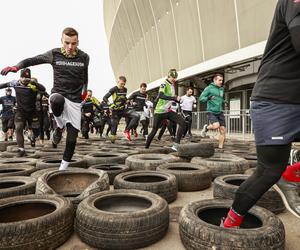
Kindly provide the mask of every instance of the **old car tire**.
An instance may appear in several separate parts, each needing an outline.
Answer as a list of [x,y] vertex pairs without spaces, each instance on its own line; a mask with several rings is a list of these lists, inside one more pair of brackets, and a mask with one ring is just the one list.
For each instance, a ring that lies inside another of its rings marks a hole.
[[168,229],[169,223],[169,212],[167,202],[159,196],[150,192],[135,190],[116,190],[112,191],[107,191],[95,194],[87,198],[80,203],[77,210],[75,224],[75,228],[76,232],[82,240],[89,245],[98,249],[136,249],[150,245],[164,237]]
[[186,249],[191,250],[209,250],[213,249],[232,250],[239,250],[243,249],[260,250],[264,249],[283,250],[285,247],[285,232],[283,224],[273,213],[263,208],[255,206],[251,209],[245,217],[240,229],[234,229],[224,228],[219,226],[222,218],[226,215],[233,202],[229,200],[203,200],[201,201],[191,202],[182,209],[179,218],[179,229],[182,242]]

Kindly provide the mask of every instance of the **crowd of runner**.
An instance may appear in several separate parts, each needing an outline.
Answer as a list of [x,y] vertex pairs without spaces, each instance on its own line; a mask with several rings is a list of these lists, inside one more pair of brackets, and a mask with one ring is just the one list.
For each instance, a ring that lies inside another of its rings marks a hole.
[[[64,129],[67,133],[65,149],[59,170],[67,169],[75,150],[79,130],[85,138],[89,138],[89,132],[99,133],[100,138],[110,135],[111,142],[115,143],[117,133],[121,118],[125,118],[126,124],[122,134],[129,140],[138,136],[138,126],[141,122],[141,132],[145,140],[145,148],[149,147],[158,130],[161,129],[158,138],[159,140],[167,127],[174,141],[172,148],[176,152],[183,136],[191,136],[192,111],[196,104],[196,100],[192,95],[192,89],[188,89],[185,96],[176,96],[175,91],[175,85],[178,74],[174,68],[169,71],[165,80],[161,83],[157,96],[151,100],[146,92],[147,84],[142,83],[139,90],[127,97],[126,76],[120,76],[115,87],[111,88],[103,97],[101,102],[93,96],[92,91],[87,91],[89,57],[86,53],[78,49],[78,32],[72,28],[66,28],[62,34],[62,47],[53,49],[43,54],[23,60],[14,66],[5,67],[0,73],[3,75],[21,70],[20,79],[0,84],[0,89],[6,88],[6,95],[0,98],[0,102],[3,106],[2,113],[2,127],[5,140],[13,140],[13,130],[16,129],[16,138],[19,149],[19,156],[27,155],[24,148],[24,130],[26,130],[32,146],[35,146],[35,141],[38,136],[42,142],[45,134],[49,140],[52,129],[52,143],[54,147],[60,142]],[[231,209],[221,223],[226,228],[239,227],[248,211],[260,198],[265,192],[275,184],[281,186],[288,184],[300,182],[299,172],[300,168],[299,162],[287,167],[291,148],[291,142],[300,138],[300,129],[296,125],[299,117],[299,87],[300,71],[298,70],[300,45],[300,0],[286,1],[278,1],[270,33],[251,99],[251,118],[254,126],[257,155],[257,168],[253,175],[240,185],[237,191]],[[216,73],[211,84],[203,90],[199,100],[207,103],[209,125],[204,125],[201,134],[205,137],[207,130],[218,129],[220,133],[219,148],[223,148],[226,134],[224,114],[222,113],[224,101],[223,76]],[[46,91],[45,87],[32,77],[28,67],[46,63],[52,65],[54,74],[54,82],[50,96]],[[295,215],[299,217],[300,211],[300,203],[296,202],[290,210]],[[152,112],[153,116],[152,131],[148,134],[149,121]],[[15,88],[16,98],[11,95],[11,88]]]
[[[174,143],[172,149],[176,152],[181,139],[186,136],[191,138],[192,112],[196,107],[196,100],[193,94],[193,89],[189,88],[184,96],[175,96],[175,85],[178,74],[175,68],[169,71],[165,80],[160,86],[157,96],[150,98],[147,93],[147,83],[141,83],[139,90],[129,95],[125,86],[127,81],[125,76],[118,77],[116,85],[103,95],[102,101],[94,96],[92,90],[87,90],[88,80],[88,74],[89,56],[78,48],[78,32],[72,28],[66,28],[62,33],[62,47],[53,49],[43,54],[30,58],[24,59],[14,66],[2,69],[1,74],[5,76],[10,72],[21,72],[19,79],[0,84],[0,89],[5,89],[5,96],[0,98],[0,103],[2,107],[1,115],[3,136],[5,141],[11,140],[15,137],[19,148],[18,155],[21,157],[26,155],[24,144],[24,134],[33,148],[39,138],[41,145],[45,139],[52,140],[53,148],[58,145],[65,130],[66,132],[66,145],[60,169],[66,169],[73,155],[79,130],[83,138],[88,139],[91,133],[115,143],[117,136],[117,131],[121,129],[120,122],[121,118],[125,117],[125,124],[122,130],[124,137],[130,141],[140,133],[145,140],[145,148],[149,147],[158,129],[161,129],[157,139],[160,141],[167,127]],[[53,87],[49,93],[43,84],[39,83],[38,79],[33,76],[29,67],[41,64],[52,64],[54,77]],[[154,118],[151,132],[149,133],[150,117]],[[11,95],[13,88],[16,96]]]

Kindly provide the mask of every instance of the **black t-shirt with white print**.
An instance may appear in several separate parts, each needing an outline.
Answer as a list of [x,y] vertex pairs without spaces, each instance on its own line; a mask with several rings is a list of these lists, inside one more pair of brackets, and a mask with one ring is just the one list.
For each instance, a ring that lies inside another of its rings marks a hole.
[[24,60],[17,64],[16,67],[21,68],[25,68],[31,66],[42,64],[51,64],[53,68],[54,78],[54,84],[51,93],[58,93],[62,95],[68,99],[74,102],[80,103],[82,101],[81,96],[83,89],[86,89],[88,81],[88,72],[89,56],[84,52],[78,49],[77,54],[73,57],[67,57],[61,52],[61,48],[55,48],[43,54],[30,58]]

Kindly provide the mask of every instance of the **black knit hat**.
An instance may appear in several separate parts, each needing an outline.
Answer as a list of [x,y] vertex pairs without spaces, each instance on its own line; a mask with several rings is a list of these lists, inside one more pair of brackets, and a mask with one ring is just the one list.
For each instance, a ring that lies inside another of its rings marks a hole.
[[25,68],[21,70],[20,77],[29,78],[31,78],[31,70],[29,68]]

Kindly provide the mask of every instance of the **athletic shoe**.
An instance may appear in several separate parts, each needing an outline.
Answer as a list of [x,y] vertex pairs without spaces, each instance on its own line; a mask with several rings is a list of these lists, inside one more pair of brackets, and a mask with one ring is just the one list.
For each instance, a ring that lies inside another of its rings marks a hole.
[[4,141],[8,141],[8,138],[5,138]]
[[273,187],[279,194],[283,200],[284,203],[286,207],[292,214],[298,218],[300,218],[300,183],[287,181],[283,178],[281,178]]
[[245,217],[238,214],[231,208],[230,209],[225,219],[224,216],[221,220],[221,222],[220,227],[225,228],[239,228],[242,223]]
[[137,138],[138,136],[138,134],[136,130],[134,130],[134,137]]
[[208,130],[208,128],[207,130],[208,124],[205,124],[203,127],[203,128],[200,133],[201,138],[202,137],[206,137],[206,134]]
[[23,150],[19,149],[17,155],[18,157],[22,157],[27,156],[27,155],[24,149]]
[[33,131],[32,132],[31,130],[26,133],[26,134],[29,141],[31,145],[31,147],[35,147],[35,139]]
[[128,140],[131,141],[131,135],[129,131],[127,130],[126,129],[123,133],[124,137]]
[[172,147],[171,148],[173,151],[177,152],[178,150],[179,144],[178,143],[174,143]]
[[50,139],[52,139],[52,143],[56,145],[58,145],[62,138],[63,129],[61,129],[58,127],[57,127],[52,134],[52,138]]
[[111,135],[110,139],[111,141],[111,143],[115,143],[116,139],[116,135]]
[[13,137],[11,136],[7,139],[9,139],[9,141],[13,141]]

